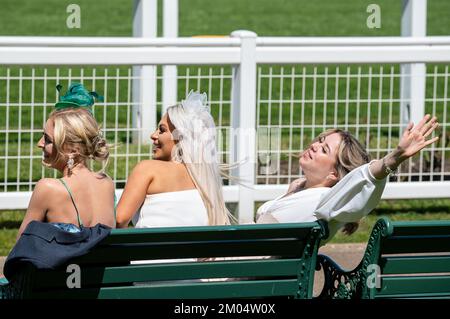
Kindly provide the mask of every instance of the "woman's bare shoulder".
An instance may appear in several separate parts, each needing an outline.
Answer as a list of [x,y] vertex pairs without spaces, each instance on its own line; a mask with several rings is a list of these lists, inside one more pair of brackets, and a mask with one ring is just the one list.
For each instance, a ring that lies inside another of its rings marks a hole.
[[62,185],[60,181],[58,179],[52,178],[43,178],[39,180],[35,187],[35,190],[46,190],[51,191],[58,190],[60,189]]
[[155,170],[156,169],[162,170],[169,169],[173,169],[179,166],[180,164],[178,163],[166,161],[156,160],[143,160],[136,165],[134,169],[143,172],[151,172]]
[[103,172],[99,173],[95,173],[95,176],[102,184],[107,185],[111,188],[114,188],[114,182],[112,178],[110,176]]
[[38,196],[40,198],[44,200],[46,198],[54,198],[54,196],[60,193],[65,190],[64,189],[62,184],[58,179],[52,178],[44,178],[40,180],[39,180],[35,187],[33,191],[33,195],[34,197]]

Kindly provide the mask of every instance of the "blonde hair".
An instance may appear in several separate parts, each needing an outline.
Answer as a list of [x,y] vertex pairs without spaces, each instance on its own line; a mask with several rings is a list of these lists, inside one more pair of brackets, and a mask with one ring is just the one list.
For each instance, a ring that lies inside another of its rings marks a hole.
[[218,162],[216,147],[216,128],[212,117],[206,104],[206,94],[202,94],[191,92],[186,99],[180,104],[170,106],[167,110],[168,121],[173,124],[175,129],[172,133],[177,142],[174,147],[172,153],[172,158],[176,161],[182,162],[186,166],[187,170],[200,194],[206,208],[208,216],[209,225],[229,225],[234,218],[225,206],[222,190],[222,185],[221,171]]
[[54,163],[66,162],[68,158],[67,152],[69,148],[75,149],[76,153],[74,160],[74,166],[80,163],[84,163],[89,159],[102,162],[102,168],[99,172],[104,172],[108,162],[109,154],[109,146],[103,137],[99,125],[91,114],[87,110],[80,108],[65,108],[67,109],[53,111],[48,118],[54,121],[54,129],[53,146],[56,153],[53,163],[44,163],[44,165],[49,166]]
[[[312,143],[320,140],[331,134],[337,133],[341,136],[341,140],[337,154],[335,168],[338,175],[338,180],[341,180],[343,177],[354,169],[359,167],[369,162],[370,160],[370,156],[366,150],[362,145],[350,132],[339,129],[329,129],[322,133],[314,139]],[[359,228],[359,221],[355,222],[348,222],[343,226],[342,230],[345,234],[350,235],[354,233]]]
[[354,169],[363,165],[370,161],[370,156],[362,145],[350,132],[339,129],[330,129],[325,131],[320,134],[313,140],[312,144],[323,139],[327,136],[336,133],[340,134],[341,140],[337,154],[335,168],[337,172],[338,176],[338,180],[342,179],[344,176]]

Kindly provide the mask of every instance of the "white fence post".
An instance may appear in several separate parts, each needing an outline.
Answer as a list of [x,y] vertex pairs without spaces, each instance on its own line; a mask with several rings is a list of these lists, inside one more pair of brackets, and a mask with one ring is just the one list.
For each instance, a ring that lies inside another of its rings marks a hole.
[[[418,123],[425,113],[425,100],[426,78],[426,67],[425,63],[401,64],[401,100],[400,119],[402,124],[406,124],[411,121]],[[426,37],[426,31],[427,0],[403,0],[403,7],[401,29],[401,35],[411,37]]]
[[[133,131],[133,143],[150,143],[150,134],[153,132],[156,125],[156,110],[157,90],[156,66],[151,66],[145,65],[143,66],[133,66],[132,97],[133,102],[132,115],[132,123],[133,129],[139,129],[139,131]],[[133,37],[152,38],[157,38],[157,0],[135,0],[134,5],[133,28]]]
[[254,221],[254,190],[256,158],[256,129],[255,125],[256,121],[256,43],[257,35],[250,31],[241,30],[232,32],[231,37],[237,37],[241,39],[240,65],[235,67],[234,76],[232,84],[232,95],[230,151],[232,161],[242,162],[237,169],[237,175],[240,179],[239,187],[239,204],[238,217],[240,223],[246,223]]
[[[178,100],[177,95],[177,66],[173,65],[165,65],[162,69],[163,78],[162,89],[162,110],[163,114],[166,111],[167,107],[176,104]],[[163,7],[163,36],[167,38],[174,38],[178,37],[178,0],[164,0]]]

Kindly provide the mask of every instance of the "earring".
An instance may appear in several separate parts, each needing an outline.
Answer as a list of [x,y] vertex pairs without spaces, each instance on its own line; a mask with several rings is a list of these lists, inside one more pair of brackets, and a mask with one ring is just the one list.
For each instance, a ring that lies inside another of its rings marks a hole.
[[69,154],[69,158],[67,162],[68,172],[70,176],[71,173],[72,168],[73,170],[74,163],[73,154]]

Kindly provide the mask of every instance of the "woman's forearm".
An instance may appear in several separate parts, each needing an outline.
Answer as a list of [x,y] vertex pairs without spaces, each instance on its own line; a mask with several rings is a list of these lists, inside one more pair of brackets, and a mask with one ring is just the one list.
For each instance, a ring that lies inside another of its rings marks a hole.
[[408,124],[395,150],[388,154],[383,158],[372,163],[369,169],[373,176],[378,179],[384,179],[389,173],[389,171],[395,171],[402,162],[408,158],[413,156],[429,145],[437,141],[440,137],[436,137],[427,139],[435,130],[439,125],[435,116],[432,118],[430,114],[426,114],[418,124],[414,126],[412,122]]
[[375,161],[368,167],[372,175],[377,179],[383,179],[389,175],[389,169],[393,171],[397,169],[397,167],[406,159],[403,155],[403,152],[397,149],[386,155],[384,158]]

